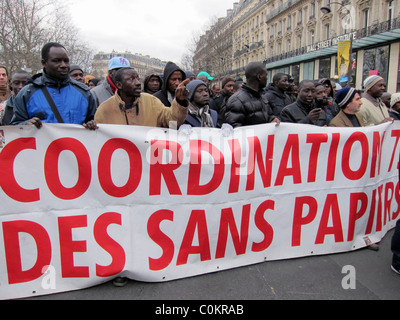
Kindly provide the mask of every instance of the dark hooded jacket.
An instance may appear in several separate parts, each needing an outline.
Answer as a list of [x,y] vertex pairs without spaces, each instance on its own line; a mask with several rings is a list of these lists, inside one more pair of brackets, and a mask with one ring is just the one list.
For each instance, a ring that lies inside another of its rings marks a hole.
[[171,104],[168,99],[168,81],[171,75],[176,71],[180,71],[182,74],[182,80],[185,80],[186,78],[185,72],[180,69],[176,64],[172,62],[168,62],[166,66],[165,65],[164,73],[161,90],[155,93],[154,96],[161,100],[161,102],[166,106],[170,108]]
[[284,107],[292,103],[292,101],[288,94],[280,92],[272,83],[266,87],[266,91],[265,95],[267,99],[268,100],[273,112],[276,117],[280,118],[281,111],[282,111]]
[[162,84],[163,82],[161,78],[158,74],[153,73],[149,73],[145,78],[143,88],[143,92],[146,93],[154,95],[156,93],[151,92],[148,88],[148,84],[150,80],[152,77],[156,77],[159,81],[162,86]]

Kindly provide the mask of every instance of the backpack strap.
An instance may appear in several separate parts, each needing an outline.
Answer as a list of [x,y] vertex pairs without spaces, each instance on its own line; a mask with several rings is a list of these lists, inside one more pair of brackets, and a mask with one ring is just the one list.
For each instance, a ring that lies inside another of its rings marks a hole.
[[47,86],[46,88],[45,86],[41,88],[42,91],[53,112],[59,124],[60,123],[64,123],[64,121],[59,112],[55,104],[48,91]]

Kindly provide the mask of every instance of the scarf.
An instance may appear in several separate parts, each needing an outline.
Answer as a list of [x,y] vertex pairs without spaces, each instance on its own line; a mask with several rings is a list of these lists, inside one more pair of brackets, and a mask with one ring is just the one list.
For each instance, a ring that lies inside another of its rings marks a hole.
[[199,108],[195,106],[192,104],[189,105],[189,113],[195,116],[199,119],[201,123],[201,127],[209,127],[213,128],[214,126],[213,121],[209,112],[209,106],[207,105],[202,108]]
[[117,88],[109,76],[107,76],[107,81],[109,82],[110,86],[111,89],[114,94],[117,90]]

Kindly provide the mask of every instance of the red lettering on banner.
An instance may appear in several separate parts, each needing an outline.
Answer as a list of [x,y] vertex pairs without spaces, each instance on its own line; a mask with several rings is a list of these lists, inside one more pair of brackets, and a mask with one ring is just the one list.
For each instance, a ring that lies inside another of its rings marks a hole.
[[319,154],[321,145],[322,143],[326,143],[328,140],[328,135],[326,134],[308,134],[307,137],[307,143],[311,143],[312,144],[310,156],[309,161],[308,174],[308,178],[307,183],[311,183],[316,181],[316,175],[318,163]]
[[389,173],[392,169],[394,161],[397,148],[400,137],[400,130],[392,130],[391,137],[395,137],[396,139],[394,144],[394,148],[393,149],[390,164],[388,170]]
[[229,189],[228,193],[237,193],[239,190],[240,174],[241,154],[242,150],[238,139],[228,140],[228,144],[231,150],[232,157],[231,172]]
[[85,215],[80,216],[58,217],[60,247],[61,265],[63,278],[84,278],[89,277],[89,268],[85,266],[78,267],[74,265],[74,252],[86,252],[87,248],[86,245],[86,241],[74,241],[72,238],[72,229],[79,228],[87,227],[87,218],[88,217]]
[[[189,169],[189,173],[187,187],[187,195],[204,195],[209,194],[216,190],[220,185],[224,177],[224,172],[225,168],[224,157],[222,153],[213,145],[208,142],[200,140],[191,140],[190,143],[191,155]],[[202,169],[209,168],[211,164],[205,164],[202,159],[202,151],[206,151],[212,156],[214,163],[214,168],[212,176],[209,182],[204,185],[200,185],[200,178]]]
[[0,185],[5,193],[11,198],[16,201],[26,203],[35,202],[40,200],[39,189],[28,190],[24,188],[19,185],[15,178],[14,171],[14,165],[15,159],[21,151],[25,150],[30,149],[36,150],[36,138],[20,138],[15,140],[8,143],[3,149],[0,154],[0,168],[1,172],[0,177]]
[[[91,178],[91,163],[89,154],[84,145],[78,140],[70,138],[62,138],[52,142],[48,148],[45,157],[44,168],[45,178],[50,191],[57,197],[64,200],[72,200],[78,198],[84,194],[90,186]],[[71,151],[76,157],[78,164],[78,180],[75,186],[70,188],[64,187],[61,182],[59,176],[58,160],[61,152],[66,150]]]
[[[107,194],[113,197],[122,198],[132,194],[138,187],[141,179],[142,171],[142,158],[139,149],[131,141],[124,139],[111,139],[105,143],[100,152],[98,164],[98,176],[101,187]],[[129,166],[130,170],[128,180],[124,186],[120,187],[116,186],[113,182],[111,174],[111,160],[114,152],[119,149],[123,149],[128,155],[129,159]]]
[[112,258],[112,263],[108,266],[103,266],[96,264],[96,275],[100,277],[107,277],[115,275],[123,271],[125,265],[126,259],[125,252],[121,245],[111,238],[107,232],[107,227],[113,224],[122,225],[121,214],[113,212],[105,213],[97,219],[94,225],[93,231],[95,240],[103,249],[109,253]]
[[[294,216],[293,220],[292,241],[292,247],[301,246],[301,232],[302,226],[309,224],[315,219],[317,214],[318,206],[316,199],[312,197],[306,196],[304,197],[297,197],[295,201]],[[304,205],[307,205],[309,209],[307,216],[303,216]]]
[[232,208],[222,209],[220,223],[216,253],[216,259],[223,258],[225,257],[225,254],[228,236],[228,229],[229,229],[235,249],[237,255],[241,255],[246,253],[246,249],[248,240],[249,223],[250,219],[250,214],[251,204],[243,205],[242,214],[241,225],[241,229],[240,236],[235,221]]
[[[150,188],[149,192],[151,196],[160,195],[161,193],[161,178],[164,177],[164,180],[171,195],[182,195],[179,185],[175,176],[174,171],[180,167],[182,162],[183,156],[183,151],[181,145],[176,142],[168,141],[155,140],[151,142],[150,178]],[[168,164],[163,164],[163,156],[164,150],[170,151],[171,156],[171,160]]]
[[398,217],[400,213],[400,186],[399,181],[396,185],[395,192],[394,194],[397,205],[397,210],[393,212],[392,219],[392,220],[396,220]]
[[[301,175],[299,142],[299,138],[298,134],[289,134],[288,138],[283,151],[282,158],[278,172],[275,184],[277,186],[283,185],[284,179],[288,176],[293,176],[293,184],[299,184],[302,182]],[[288,168],[288,162],[291,154],[291,158],[292,168]]]
[[[353,241],[356,223],[356,221],[360,219],[365,213],[367,209],[368,205],[368,196],[364,193],[351,193],[350,196],[349,220],[349,221],[347,242],[348,241]],[[361,203],[360,209],[358,209],[358,205],[360,201]]]
[[[368,164],[369,151],[368,140],[365,134],[361,132],[354,132],[349,138],[346,142],[343,149],[342,160],[342,167],[343,173],[347,179],[352,180],[357,180],[361,179],[364,175],[366,171]],[[357,153],[362,156],[360,167],[358,170],[354,171],[350,168],[350,163],[355,161],[351,161],[351,157],[350,157],[353,146],[358,141],[361,145],[361,150]]]
[[152,240],[162,248],[163,252],[162,256],[160,258],[156,259],[149,257],[149,269],[153,271],[158,271],[166,268],[171,262],[173,258],[174,254],[174,242],[166,235],[161,231],[160,226],[161,222],[165,220],[172,221],[174,215],[173,211],[167,210],[159,210],[151,215],[148,221],[147,226],[147,230],[148,234]]
[[[382,147],[383,141],[385,137],[385,132],[383,132],[382,136],[382,140],[380,137],[380,133],[378,132],[374,132],[373,140],[373,144],[371,164],[371,172],[370,177],[373,178],[376,176],[376,171],[378,171],[378,176],[380,173],[381,162],[382,154]],[[378,170],[376,170],[376,167],[378,167]],[[378,161],[378,166],[377,164]]]
[[340,138],[340,133],[333,133],[332,136],[332,141],[331,143],[329,152],[327,170],[326,181],[334,181],[335,179],[336,169],[337,157],[338,149]]
[[[328,194],[327,197],[322,214],[321,220],[319,226],[315,244],[320,244],[324,243],[325,236],[331,234],[335,236],[335,242],[344,242],[343,235],[343,231],[338,201],[337,194]],[[329,218],[332,217],[333,226],[328,227]]]
[[389,223],[391,220],[391,206],[394,195],[395,190],[394,184],[393,182],[389,182],[385,184],[385,189],[384,208],[384,220],[383,224],[386,225],[388,221]]
[[264,235],[264,240],[259,243],[253,243],[252,248],[252,252],[260,252],[265,250],[271,245],[274,235],[274,231],[272,227],[264,218],[265,212],[268,210],[275,210],[275,202],[271,200],[267,200],[262,203],[257,209],[255,215],[255,222],[256,226]]
[[[43,266],[49,265],[51,261],[51,244],[49,236],[46,230],[40,225],[34,222],[21,220],[21,221],[2,222],[4,243],[8,277],[9,284],[13,284],[29,282],[39,278],[42,274],[42,270]],[[22,270],[22,261],[19,234],[21,233],[26,233],[33,237],[37,248],[37,257],[35,265],[28,270]]]
[[248,170],[246,190],[254,190],[255,182],[255,166],[256,160],[263,183],[265,189],[271,186],[272,166],[273,162],[274,142],[275,135],[268,135],[268,141],[267,148],[265,158],[265,164],[264,164],[262,152],[260,142],[258,137],[248,137],[249,146],[248,165]]
[[[205,210],[193,210],[190,216],[189,220],[182,242],[179,252],[177,262],[177,266],[187,264],[188,256],[191,254],[199,254],[201,261],[211,260],[210,244],[205,213]],[[193,246],[193,241],[196,229],[197,229],[198,239],[199,246]]]

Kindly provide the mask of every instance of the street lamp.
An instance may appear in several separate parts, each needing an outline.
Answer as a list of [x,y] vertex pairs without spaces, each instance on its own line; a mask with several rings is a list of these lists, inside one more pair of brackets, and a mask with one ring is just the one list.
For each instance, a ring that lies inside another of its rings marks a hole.
[[[338,4],[342,9],[344,8],[345,10],[344,15],[350,17],[350,25],[353,26],[353,23],[351,13],[349,9],[341,2],[332,2],[326,6],[321,7],[321,11],[324,15],[332,12],[331,7],[331,5],[336,4]],[[348,77],[348,83],[352,82],[351,81],[352,73],[352,55],[353,39],[353,35],[350,35],[350,42],[349,59],[349,63],[347,75]],[[343,26],[343,29],[348,29],[346,28]],[[348,30],[344,30],[345,32],[345,34]],[[351,32],[351,27],[350,30]]]

